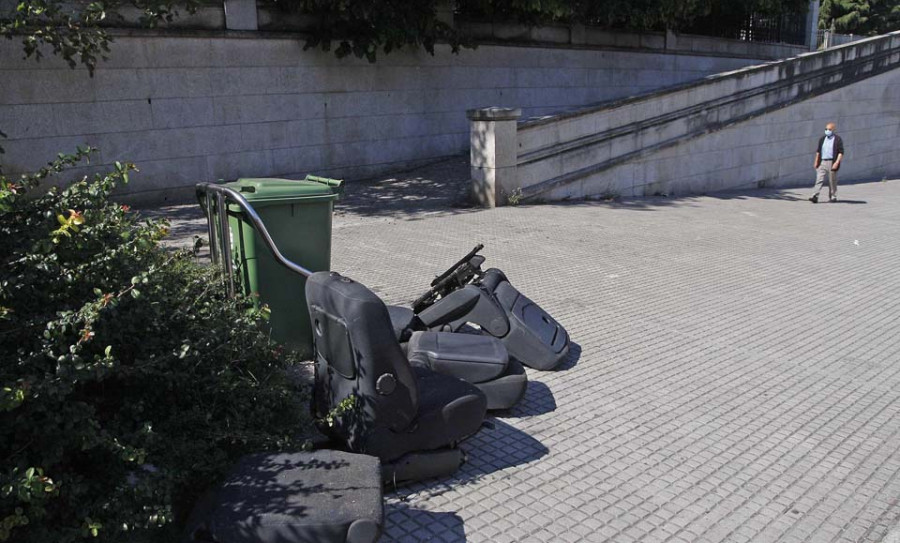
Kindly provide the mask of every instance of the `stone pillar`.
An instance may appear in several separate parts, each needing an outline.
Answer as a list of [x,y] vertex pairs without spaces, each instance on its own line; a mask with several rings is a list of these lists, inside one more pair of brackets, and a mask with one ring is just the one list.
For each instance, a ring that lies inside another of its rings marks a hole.
[[452,28],[455,24],[455,0],[440,0],[436,6],[436,18],[439,22],[443,22]]
[[806,43],[809,51],[813,51],[817,50],[818,26],[819,12],[820,8],[818,0],[810,0],[807,15],[807,30],[808,30]]
[[226,29],[233,30],[258,30],[258,21],[256,0],[224,0]]
[[673,50],[677,48],[677,36],[675,32],[671,29],[667,28],[665,32],[665,50]]
[[508,194],[518,186],[517,173],[517,122],[522,113],[520,108],[509,108],[492,107],[479,109],[467,110],[467,116],[470,121],[470,172],[472,183],[472,194],[474,202],[485,207],[493,207],[504,204]]
[[577,45],[585,45],[587,41],[586,36],[586,26],[582,24],[573,23],[570,27],[570,44]]

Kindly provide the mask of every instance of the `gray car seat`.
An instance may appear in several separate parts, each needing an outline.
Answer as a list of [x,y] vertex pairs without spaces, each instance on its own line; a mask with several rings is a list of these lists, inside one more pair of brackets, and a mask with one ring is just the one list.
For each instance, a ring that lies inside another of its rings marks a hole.
[[523,366],[517,361],[510,358],[504,345],[496,338],[480,335],[439,332],[428,332],[416,331],[411,334],[406,349],[411,364],[428,368],[436,372],[456,377],[475,385],[487,397],[487,410],[501,410],[511,408],[521,400],[527,388],[527,377]]
[[480,429],[486,410],[486,397],[473,385],[451,376],[443,375],[421,366],[411,366],[399,345],[385,304],[365,286],[334,272],[317,272],[307,280],[306,293],[313,331],[315,356],[315,380],[313,398],[313,411],[322,431],[352,451],[373,455],[381,458],[383,475],[386,480],[405,481],[448,475],[458,468],[463,458],[457,444]]
[[511,357],[530,367],[541,370],[548,370],[558,366],[567,356],[571,339],[565,329],[543,309],[512,286],[503,272],[494,268],[485,271],[479,279],[450,292],[432,303],[416,314],[405,308],[391,308],[398,333],[402,336],[407,333],[400,329],[405,326],[415,329],[456,332],[468,324],[474,324],[484,333],[501,340]]

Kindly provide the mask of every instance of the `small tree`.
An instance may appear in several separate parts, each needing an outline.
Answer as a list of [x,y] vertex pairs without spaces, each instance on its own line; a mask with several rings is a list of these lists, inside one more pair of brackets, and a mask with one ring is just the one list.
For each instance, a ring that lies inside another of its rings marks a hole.
[[602,26],[635,30],[666,29],[678,29],[689,27],[694,21],[718,13],[744,15],[753,13],[763,17],[797,12],[806,8],[806,0],[538,0],[458,0],[459,10],[464,15],[505,20],[511,19],[534,24],[554,21],[587,23]]
[[819,27],[823,29],[833,29],[838,32],[868,35],[875,35],[900,30],[900,0],[823,0],[820,12]]

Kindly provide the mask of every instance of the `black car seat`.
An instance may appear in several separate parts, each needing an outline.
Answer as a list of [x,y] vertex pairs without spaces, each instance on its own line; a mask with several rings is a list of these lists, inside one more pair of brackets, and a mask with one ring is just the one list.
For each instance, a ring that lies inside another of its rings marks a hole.
[[335,272],[317,272],[307,280],[306,293],[313,331],[315,356],[315,382],[313,394],[313,410],[321,430],[350,450],[379,457],[382,462],[382,473],[386,480],[407,481],[447,475],[458,469],[462,459],[458,444],[479,430],[486,414],[486,397],[473,385],[451,376],[443,375],[421,366],[411,366],[399,344],[385,304],[365,286]]

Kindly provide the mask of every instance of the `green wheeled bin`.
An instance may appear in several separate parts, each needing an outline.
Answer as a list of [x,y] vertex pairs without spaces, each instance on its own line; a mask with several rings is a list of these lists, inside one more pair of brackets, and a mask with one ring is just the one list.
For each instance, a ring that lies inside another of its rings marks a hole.
[[[280,252],[288,259],[312,271],[325,271],[330,269],[333,203],[339,196],[342,181],[312,176],[302,180],[255,178],[243,179],[224,185],[239,192],[257,212]],[[312,356],[312,335],[305,295],[305,278],[279,264],[250,223],[244,219],[239,206],[229,205],[229,216],[233,262],[244,292],[258,296],[258,303],[265,304],[270,308],[269,324],[273,340],[305,356]]]

